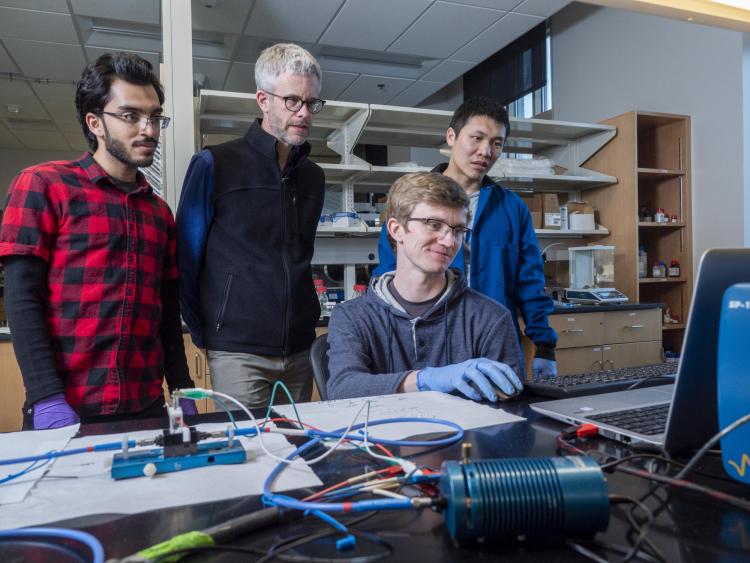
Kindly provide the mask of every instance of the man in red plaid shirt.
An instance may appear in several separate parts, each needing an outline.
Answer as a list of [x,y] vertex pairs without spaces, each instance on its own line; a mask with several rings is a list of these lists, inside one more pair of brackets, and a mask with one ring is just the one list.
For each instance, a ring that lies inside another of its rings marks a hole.
[[[184,351],[179,311],[174,217],[165,202],[154,193],[138,168],[151,165],[160,133],[170,120],[162,115],[163,91],[150,63],[130,53],[105,54],[84,69],[76,93],[76,110],[91,151],[77,160],[48,162],[22,170],[10,186],[0,233],[0,255],[5,272],[5,300],[14,349],[25,383],[24,428],[45,429],[85,422],[165,415],[162,383],[165,375],[170,389],[192,387]],[[187,414],[195,414],[195,404],[187,400],[182,405]]]

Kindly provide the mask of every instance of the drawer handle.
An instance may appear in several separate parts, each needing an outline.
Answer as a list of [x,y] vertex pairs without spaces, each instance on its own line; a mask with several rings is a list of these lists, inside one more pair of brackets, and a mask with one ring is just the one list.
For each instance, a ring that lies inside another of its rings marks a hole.
[[584,329],[565,329],[561,331],[564,333],[581,333],[585,332]]
[[201,379],[202,377],[202,371],[200,368],[199,359],[200,361],[199,354],[196,352],[194,356],[195,362],[195,369],[196,379]]
[[640,324],[636,324],[638,325],[626,325],[626,328],[631,329],[639,329],[644,328],[644,325]]

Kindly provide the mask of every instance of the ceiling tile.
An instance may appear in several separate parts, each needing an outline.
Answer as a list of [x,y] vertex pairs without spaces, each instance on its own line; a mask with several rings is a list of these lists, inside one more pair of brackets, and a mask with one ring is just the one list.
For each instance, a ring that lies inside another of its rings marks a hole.
[[33,0],[33,2],[30,0],[0,0],[0,6],[13,7],[17,8],[30,9],[47,12],[54,12],[68,14],[67,3],[60,0]]
[[[348,0],[318,43],[323,44],[373,50],[385,50],[430,4],[432,0],[410,0],[406,3],[402,0]],[[372,32],[377,29],[377,33]]]
[[193,74],[202,74],[205,78],[203,88],[208,89],[219,90],[223,89],[224,84],[228,71],[230,65],[229,61],[225,61],[212,59],[198,58],[193,58]]
[[450,2],[467,5],[503,10],[511,10],[518,5],[521,0],[449,0]]
[[451,60],[447,60],[436,66],[433,70],[432,70],[421,77],[420,80],[432,81],[437,82],[447,83],[462,75],[476,65],[476,63],[464,61]]
[[69,132],[63,131],[62,135],[73,149],[83,152],[89,150],[88,144],[84,138],[82,133],[80,129],[76,132]]
[[357,78],[358,74],[352,73],[346,73],[330,71],[323,71],[322,81],[321,98],[329,100],[337,100],[343,90],[344,90]]
[[16,79],[12,79],[5,77],[0,77],[0,101],[5,104],[14,102],[12,101],[19,98],[34,98],[34,93],[28,83],[20,78]]
[[437,2],[418,19],[387,51],[437,58],[448,58],[458,49],[491,25],[507,12],[441,2]]
[[478,63],[486,59],[529,30],[544,20],[540,17],[518,14],[511,12],[456,53],[453,58]]
[[200,30],[215,31],[238,34],[242,32],[243,25],[252,6],[252,2],[247,0],[222,0],[217,6],[210,8],[203,6],[199,0],[191,0],[191,10],[192,26],[193,30]]
[[[0,109],[0,115],[7,118],[34,119],[49,119],[49,114],[38,100],[34,97],[28,97],[14,96],[12,97],[3,97]],[[19,106],[21,110],[17,113],[12,113],[7,110],[7,105]]]
[[67,45],[55,43],[47,43],[14,39],[8,39],[4,41],[9,52],[18,64],[25,77],[44,78],[59,80],[78,80],[86,63],[80,45]]
[[160,24],[160,0],[71,0],[73,11],[77,15],[116,20],[155,24]]
[[239,92],[245,92],[254,93],[256,90],[254,76],[254,64],[238,62],[234,62],[231,67],[225,85],[223,89],[228,91]]
[[31,131],[14,131],[14,133],[25,146],[30,149],[63,150],[71,150],[71,147],[63,135],[58,132],[48,131],[49,132]]
[[389,101],[388,104],[393,105],[409,107],[414,107],[435,92],[445,86],[445,83],[424,81],[416,81]]
[[571,3],[571,0],[526,0],[512,11],[514,12],[538,16],[546,18],[557,12],[567,5]]
[[306,0],[256,0],[247,26],[244,33],[248,35],[273,38],[283,41],[315,43],[328,26],[331,20],[342,4],[344,0],[315,0],[314,9],[310,9],[310,3]]
[[76,133],[83,138],[82,128],[78,121],[56,119],[55,122],[59,130],[64,133]]
[[3,117],[5,125],[14,132],[21,131],[48,132],[56,132],[57,130],[53,121],[48,117],[42,117],[38,118],[30,117],[17,117],[7,113],[1,117]]
[[3,125],[0,122],[0,148],[23,148],[23,144]]
[[385,104],[390,99],[397,95],[413,82],[412,80],[389,77],[362,75],[355,80],[339,97],[340,100],[346,101],[366,103]]
[[136,51],[128,49],[110,49],[99,47],[85,47],[87,54],[91,62],[96,61],[101,55],[108,54],[119,51],[121,51],[133,53],[141,57],[150,62],[157,74],[159,73],[160,63],[160,58],[159,53],[144,51]]
[[74,100],[76,89],[75,85],[72,80],[70,83],[46,83],[42,82],[38,83],[31,83],[30,86],[39,97],[44,100],[66,100],[71,102]]
[[72,96],[69,100],[61,100],[57,99],[43,100],[43,103],[48,112],[55,120],[70,121],[76,121],[77,115],[74,99]]
[[14,8],[0,7],[0,35],[3,39],[14,38],[71,44],[79,44],[78,36],[74,27],[72,15],[19,9]]
[[19,72],[19,70],[10,58],[5,48],[0,45],[0,72],[4,72],[11,73]]

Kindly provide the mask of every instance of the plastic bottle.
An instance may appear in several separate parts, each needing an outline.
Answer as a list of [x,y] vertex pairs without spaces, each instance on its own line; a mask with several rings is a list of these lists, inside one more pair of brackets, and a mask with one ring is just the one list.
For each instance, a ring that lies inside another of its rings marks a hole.
[[668,271],[668,276],[671,277],[680,277],[681,273],[681,268],[678,260],[672,260]]
[[355,298],[363,296],[366,293],[367,287],[365,284],[355,284],[353,287],[353,291],[352,298]]
[[644,278],[648,277],[648,271],[647,273],[648,265],[647,254],[643,245],[639,245],[638,262],[638,278]]
[[662,261],[654,262],[652,270],[652,277],[657,278],[661,278],[666,277],[666,264]]
[[667,221],[666,217],[667,217],[663,208],[657,208],[657,209],[654,215],[654,222],[659,223],[663,223]]
[[328,298],[327,289],[322,283],[320,285],[316,285],[316,290],[318,297],[320,306],[321,314],[321,318],[326,316],[330,316],[329,302]]

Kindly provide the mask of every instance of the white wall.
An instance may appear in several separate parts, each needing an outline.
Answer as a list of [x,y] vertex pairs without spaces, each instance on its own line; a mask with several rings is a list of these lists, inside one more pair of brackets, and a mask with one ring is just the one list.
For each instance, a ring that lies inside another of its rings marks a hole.
[[621,10],[594,7],[574,3],[552,17],[553,109],[555,119],[594,122],[632,110],[641,110],[691,115],[692,119],[692,175],[694,264],[705,249],[720,246],[742,246],[745,241],[744,225],[742,64],[743,38],[742,33]]
[[83,153],[80,151],[54,151],[22,149],[0,149],[0,208],[4,208],[7,189],[14,177],[23,169],[34,164],[54,160],[68,160],[77,158]]

